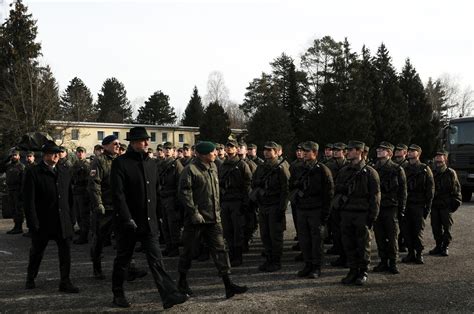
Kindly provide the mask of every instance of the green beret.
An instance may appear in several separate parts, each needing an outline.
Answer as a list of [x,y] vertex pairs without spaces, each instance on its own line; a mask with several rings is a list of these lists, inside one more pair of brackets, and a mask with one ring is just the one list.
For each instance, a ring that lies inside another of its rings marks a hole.
[[247,148],[250,149],[257,149],[257,145],[253,144],[253,143],[249,144],[248,144]]
[[206,155],[210,153],[216,149],[216,145],[213,143],[208,141],[204,141],[199,143],[195,146],[195,148],[197,153],[204,155]]
[[395,150],[408,150],[408,146],[404,144],[400,143],[396,145]]
[[408,149],[409,150],[418,151],[420,154],[422,151],[422,150],[420,146],[416,144],[411,144]]
[[340,142],[336,143],[333,146],[333,150],[345,150],[347,147],[348,146],[344,143]]
[[357,141],[353,140],[354,141],[349,141],[347,148],[349,149],[353,149],[364,150],[365,146],[365,143],[361,141]]
[[306,141],[308,142],[304,142],[302,146],[305,151],[318,151],[319,147],[318,143],[311,141]]
[[386,141],[382,141],[379,145],[378,148],[388,149],[389,150],[393,152],[394,148],[394,147],[395,146],[390,143]]
[[171,149],[173,148],[173,144],[170,142],[166,142],[163,144],[163,148],[166,149]]
[[76,152],[86,152],[86,149],[84,147],[80,146],[76,148]]
[[273,149],[277,150],[279,146],[276,142],[272,141],[268,141],[264,143],[264,149]]

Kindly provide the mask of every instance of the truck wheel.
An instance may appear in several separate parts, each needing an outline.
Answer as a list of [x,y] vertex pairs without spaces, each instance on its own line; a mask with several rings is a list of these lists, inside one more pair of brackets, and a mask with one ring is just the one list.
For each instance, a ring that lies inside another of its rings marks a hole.
[[462,201],[465,202],[469,202],[471,200],[472,196],[472,190],[468,189],[462,189]]

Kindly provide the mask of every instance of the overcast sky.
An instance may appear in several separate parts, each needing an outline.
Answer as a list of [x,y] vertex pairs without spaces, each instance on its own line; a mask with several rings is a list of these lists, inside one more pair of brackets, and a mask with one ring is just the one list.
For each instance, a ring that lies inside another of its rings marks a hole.
[[243,100],[246,87],[252,79],[269,70],[269,62],[284,52],[297,59],[309,46],[313,40],[328,35],[341,42],[346,37],[358,53],[364,43],[373,53],[383,41],[389,50],[396,68],[399,72],[406,58],[410,58],[425,83],[429,77],[437,78],[446,72],[458,78],[462,84],[474,86],[474,35],[473,1],[318,1],[314,0],[268,1],[263,0],[217,1],[186,0],[160,1],[51,1],[25,0],[34,18],[38,20],[39,38],[42,43],[44,62],[51,66],[62,91],[73,77],[77,76],[84,80],[96,98],[102,84],[106,78],[114,76],[124,83],[129,99],[136,105],[159,89],[170,96],[171,103],[179,112],[183,112],[195,84],[204,97],[208,74],[213,71],[222,72],[232,100],[239,103]]

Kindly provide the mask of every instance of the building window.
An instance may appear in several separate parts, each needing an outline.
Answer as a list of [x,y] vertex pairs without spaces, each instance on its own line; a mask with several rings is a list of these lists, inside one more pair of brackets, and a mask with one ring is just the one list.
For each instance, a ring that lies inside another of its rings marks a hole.
[[164,132],[162,134],[162,142],[167,142],[168,140],[168,133]]
[[104,131],[97,131],[97,138],[100,142],[101,141],[104,139]]
[[118,132],[113,132],[113,136],[114,134],[117,138],[118,140],[119,138],[120,133]]
[[151,136],[151,140],[150,138],[151,142],[156,142],[156,132],[151,132],[150,134]]
[[184,143],[184,134],[178,134],[179,141],[180,143]]
[[71,132],[71,140],[79,140],[79,130],[77,129],[72,129]]

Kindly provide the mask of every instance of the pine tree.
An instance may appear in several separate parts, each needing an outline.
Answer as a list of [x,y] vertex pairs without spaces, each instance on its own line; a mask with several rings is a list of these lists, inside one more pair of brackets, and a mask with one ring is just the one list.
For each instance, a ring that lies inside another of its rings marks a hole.
[[41,131],[47,131],[47,119],[54,119],[58,110],[58,86],[48,65],[40,66],[38,60],[41,55],[41,44],[36,42],[37,30],[36,22],[28,12],[28,8],[19,0],[11,4],[10,16],[0,27],[0,125],[1,145],[8,148],[14,146],[16,140],[26,132]]
[[93,103],[92,95],[89,89],[80,78],[74,77],[70,82],[68,86],[61,96],[60,109],[62,119],[69,121],[94,121],[96,117],[95,107]]
[[200,95],[199,94],[196,85],[193,90],[193,93],[184,112],[183,117],[181,121],[182,125],[187,126],[200,126],[203,118],[204,113],[204,109]]
[[249,85],[246,89],[247,91],[243,103],[239,107],[244,113],[247,117],[251,117],[260,107],[265,106],[270,104],[274,104],[278,103],[279,94],[277,86],[273,84],[273,79],[272,75],[262,73],[260,77],[252,80]]
[[164,94],[160,91],[158,91],[151,95],[147,101],[145,101],[145,105],[140,107],[138,110],[137,122],[141,124],[159,125],[170,124],[175,123],[177,118],[173,108],[169,105],[169,96]]
[[217,102],[211,102],[206,109],[200,127],[200,132],[199,139],[202,140],[211,141],[217,143],[226,143],[231,132],[229,125],[229,118],[223,107]]
[[103,84],[100,92],[98,95],[97,109],[98,113],[97,120],[99,122],[124,123],[132,123],[132,109],[129,101],[127,97],[125,88],[123,84],[115,78],[108,78]]

